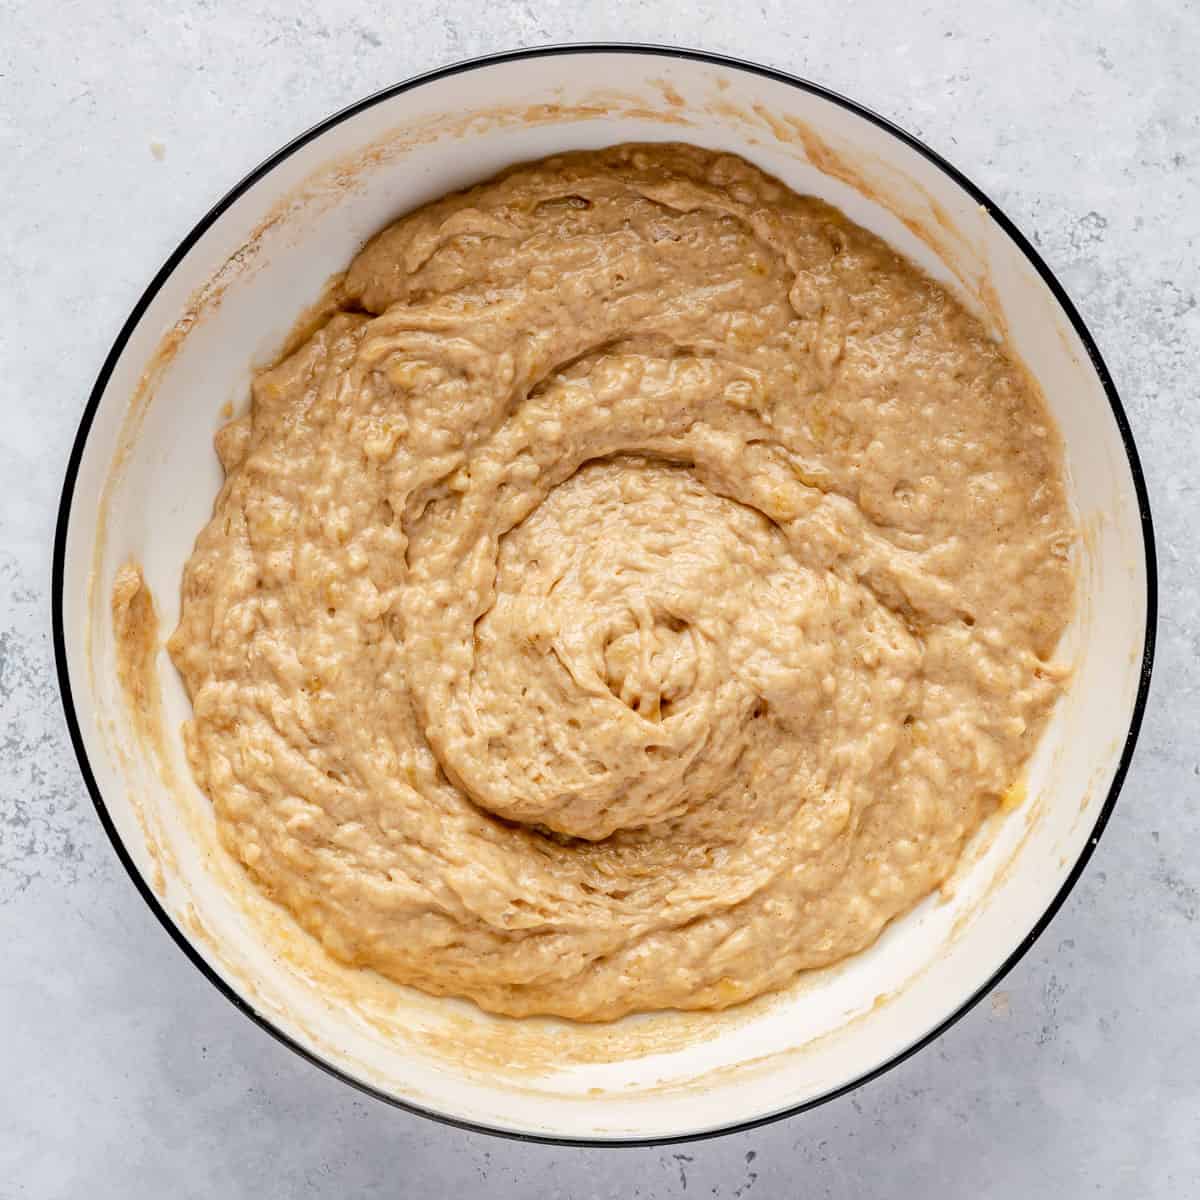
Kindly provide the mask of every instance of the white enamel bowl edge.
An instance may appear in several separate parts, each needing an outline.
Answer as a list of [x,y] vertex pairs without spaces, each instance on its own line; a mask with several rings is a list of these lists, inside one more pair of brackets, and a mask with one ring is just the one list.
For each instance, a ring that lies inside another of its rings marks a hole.
[[[299,1052],[377,1095],[453,1122],[527,1137],[569,1141],[629,1142],[684,1138],[749,1124],[819,1102],[897,1062],[963,1012],[1028,947],[1060,904],[1094,846],[1127,768],[1148,687],[1155,614],[1153,545],[1144,484],[1116,392],[1077,313],[1031,248],[961,175],[917,143],[851,103],[773,71],[697,53],[659,48],[598,46],[523,52],[448,68],[366,100],[304,135],[241,183],[202,221],[156,277],[118,337],[86,409],[67,473],[55,550],[53,588],[56,655],[68,722],[85,778],[113,843],[148,904],[196,965],[241,1008]],[[200,795],[189,784],[177,733],[187,702],[164,654],[159,656],[170,765],[180,784],[169,790],[139,749],[117,692],[106,603],[115,570],[131,556],[141,562],[168,631],[177,617],[179,572],[220,484],[211,439],[225,402],[244,407],[251,365],[270,357],[298,313],[369,235],[402,211],[520,159],[621,141],[672,139],[738,151],[800,190],[823,195],[953,286],[1006,336],[1040,382],[1066,442],[1072,499],[1082,524],[1080,613],[1066,645],[1077,672],[1030,770],[1028,810],[995,824],[948,896],[929,899],[859,958],[751,1011],[702,1019],[689,1039],[677,1019],[635,1018],[611,1045],[641,1046],[640,1052],[543,1055],[577,1036],[561,1023],[508,1026],[462,1005],[384,989],[397,1025],[432,1035],[409,1040],[328,993],[314,972],[273,951],[259,919],[228,897]],[[444,1051],[455,1030],[514,1047],[485,1070]],[[171,355],[154,360],[161,343],[207,287],[199,315]],[[128,412],[148,364],[158,361],[145,405]],[[542,1069],[517,1060],[540,1046]]]

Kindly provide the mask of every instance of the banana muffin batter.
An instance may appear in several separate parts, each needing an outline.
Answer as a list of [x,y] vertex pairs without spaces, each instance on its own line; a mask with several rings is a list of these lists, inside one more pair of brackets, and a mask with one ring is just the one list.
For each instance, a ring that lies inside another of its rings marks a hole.
[[953,297],[872,235],[737,158],[682,145],[624,146],[529,164],[403,217],[363,248],[336,289],[337,309],[296,352],[255,379],[251,412],[221,429],[216,445],[227,478],[184,574],[182,619],[168,645],[194,704],[184,735],[194,775],[212,800],[223,839],[256,881],[337,957],[433,993],[466,996],[492,1012],[607,1019],[635,1010],[726,1007],[858,951],[950,874],[968,838],[1021,773],[1065,676],[1049,659],[1073,610],[1073,577],[1060,441],[1032,382]]

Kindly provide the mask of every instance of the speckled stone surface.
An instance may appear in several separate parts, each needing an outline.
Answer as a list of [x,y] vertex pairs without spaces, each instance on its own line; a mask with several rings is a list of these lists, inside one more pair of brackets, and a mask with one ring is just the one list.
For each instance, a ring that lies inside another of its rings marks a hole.
[[[1200,7],[1194,4],[1015,0],[993,5],[610,3],[327,2],[323,4],[3,0],[0,9],[0,379],[4,418],[0,466],[0,1197],[257,1196],[744,1197],[1076,1196],[1179,1197],[1195,1193],[1200,1171],[1200,400],[1196,379],[1200,352]],[[370,1101],[307,1065],[240,1016],[184,959],[139,900],[102,835],[74,764],[57,698],[49,633],[48,561],[61,475],[84,401],[106,349],[150,275],[215,197],[288,137],[365,93],[436,64],[515,45],[603,38],[700,45],[790,69],[858,98],[920,135],[977,180],[1033,238],[1083,310],[1118,382],[1144,459],[1158,528],[1162,595],[1159,662],[1142,740],[1121,803],[1085,877],[1039,944],[992,996],[935,1044],[876,1082],[814,1112],[750,1133],[677,1148],[585,1151],[530,1146],[454,1131]]]

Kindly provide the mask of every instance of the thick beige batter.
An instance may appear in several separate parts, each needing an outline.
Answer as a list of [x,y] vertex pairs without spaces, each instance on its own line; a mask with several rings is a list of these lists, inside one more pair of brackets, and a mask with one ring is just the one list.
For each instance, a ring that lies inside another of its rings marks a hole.
[[187,750],[232,852],[334,955],[435,993],[463,995],[496,1012],[604,1019],[638,1009],[728,1006],[859,950],[949,874],[966,840],[1018,776],[1062,683],[1048,660],[1072,609],[1071,539],[1058,436],[1027,377],[945,291],[823,202],[797,196],[741,160],[685,146],[631,147],[528,165],[403,218],[364,248],[340,285],[340,312],[254,385],[252,410],[217,438],[227,479],[184,575],[182,620],[169,645],[194,701]]

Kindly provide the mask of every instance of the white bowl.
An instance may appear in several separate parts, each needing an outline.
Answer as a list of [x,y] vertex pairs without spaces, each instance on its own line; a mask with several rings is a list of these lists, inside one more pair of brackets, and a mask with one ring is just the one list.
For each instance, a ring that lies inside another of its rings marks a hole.
[[[697,52],[638,46],[575,46],[519,52],[452,66],[375,94],[302,135],[243,180],[202,219],[156,276],[116,339],[85,410],[65,480],[54,558],[54,631],[59,674],[71,736],[102,822],[143,897],[191,960],[241,1009],[304,1056],[382,1098],[468,1126],[550,1140],[640,1142],[694,1136],[747,1125],[815,1104],[869,1078],[931,1040],[996,982],[1042,931],[1078,876],[1110,812],[1132,751],[1148,687],[1155,618],[1154,550],[1146,494],[1129,430],[1110,378],[1078,313],[1029,243],[970,182],[926,147],[856,104],[778,72]],[[177,621],[180,571],[221,483],[211,440],[226,405],[245,406],[252,365],[269,360],[299,313],[367,238],[397,214],[521,159],[630,140],[685,140],[742,154],[798,190],[826,198],[957,290],[1036,374],[1065,438],[1071,496],[1084,532],[1079,555],[1082,603],[1066,644],[1077,671],[1033,762],[1025,810],[994,822],[976,839],[951,887],[891,926],[875,947],[836,968],[807,976],[787,992],[723,1014],[657,1014],[598,1027],[493,1018],[462,1002],[433,999],[372,977],[358,983],[251,889],[215,841],[209,805],[189,779],[178,730],[188,711],[181,685],[164,653],[157,658],[167,725],[160,761],[140,741],[118,694],[108,602],[115,570],[131,556],[142,563],[166,633]]]

